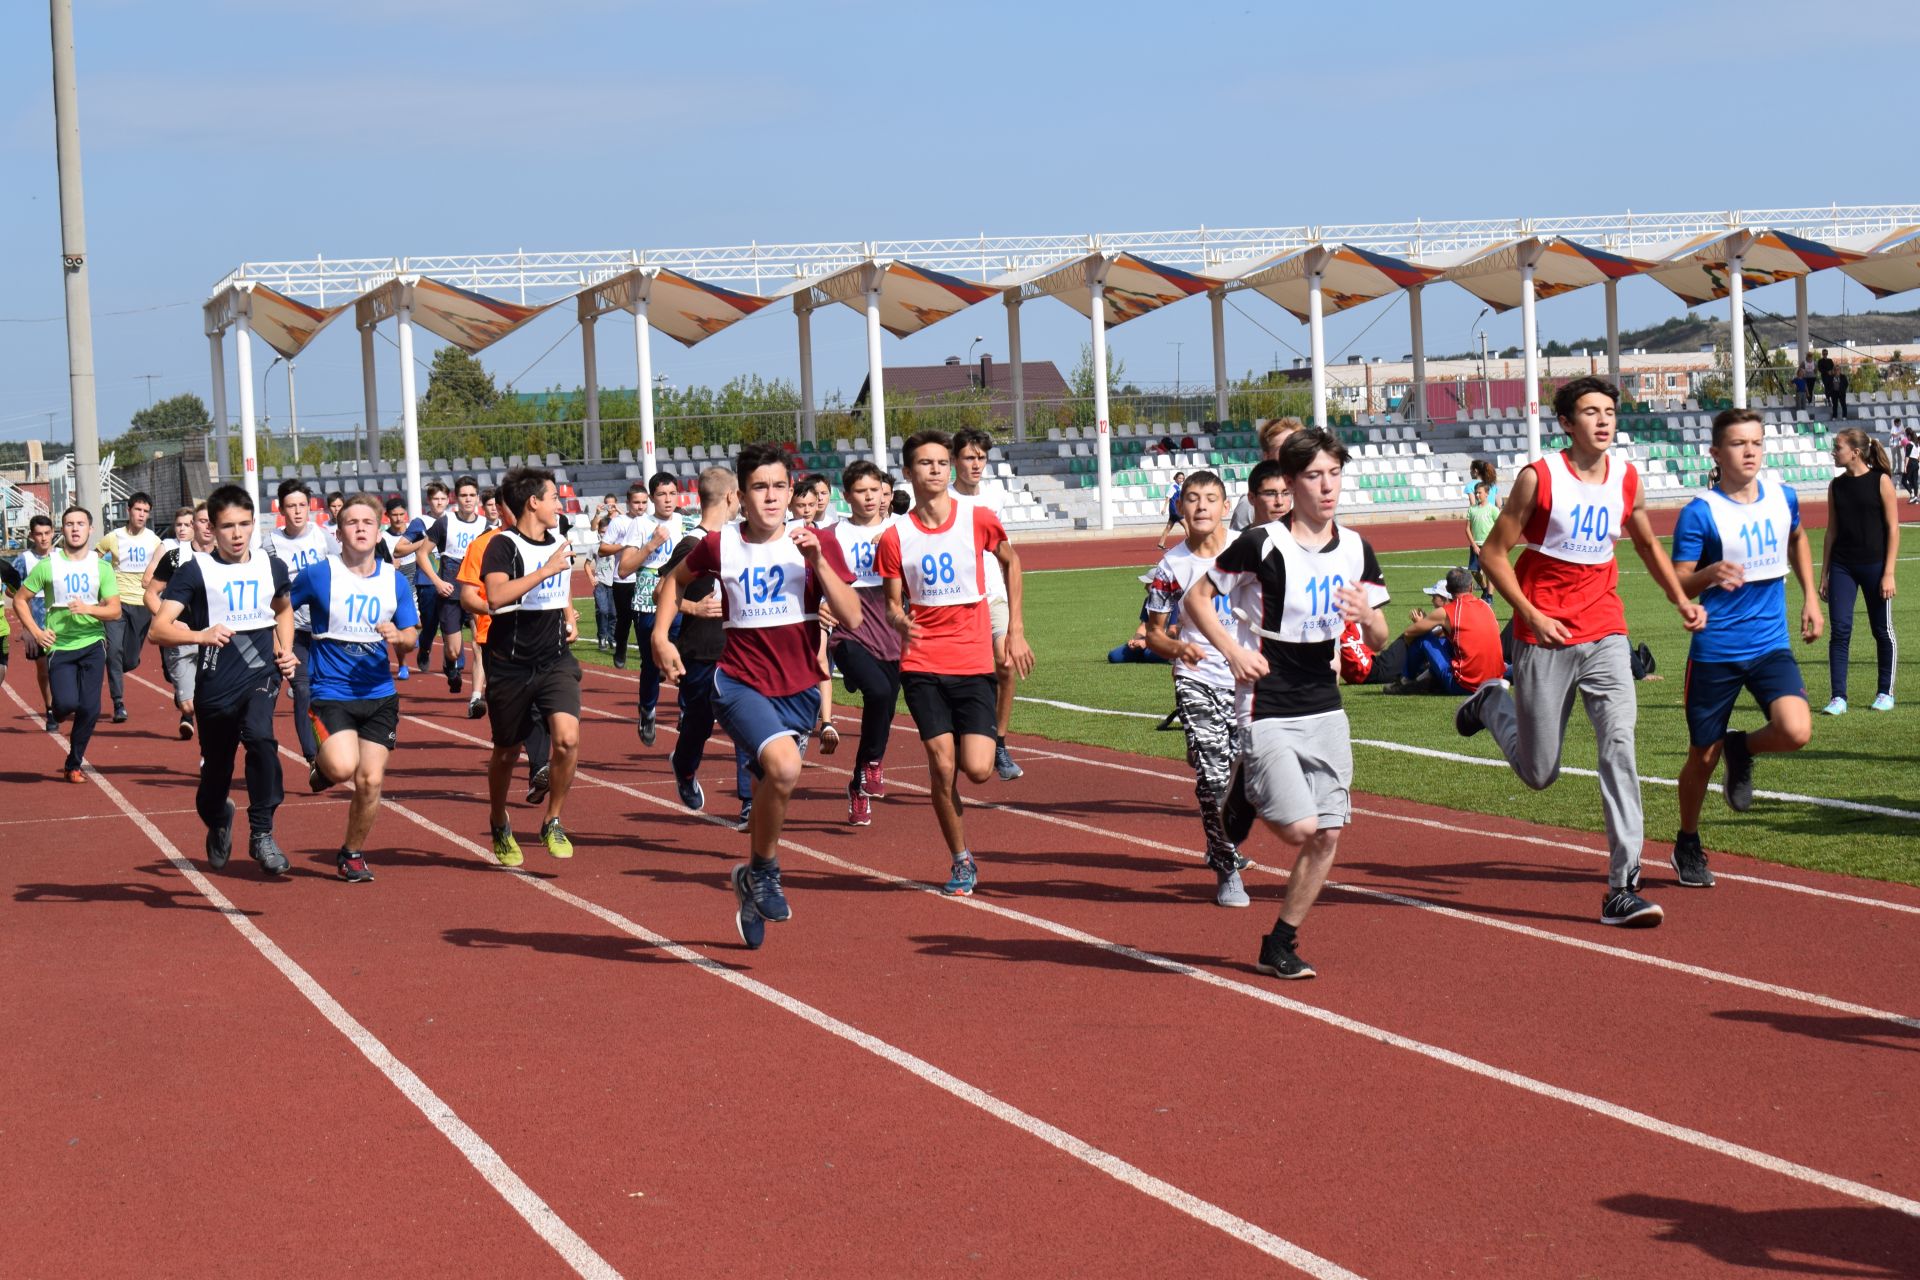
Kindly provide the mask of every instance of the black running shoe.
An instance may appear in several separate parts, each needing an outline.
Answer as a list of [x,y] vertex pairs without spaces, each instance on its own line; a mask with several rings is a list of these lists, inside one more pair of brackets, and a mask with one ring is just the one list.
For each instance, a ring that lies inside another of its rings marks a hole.
[[684,806],[693,811],[703,811],[705,801],[703,788],[696,777],[682,777],[676,773],[675,781],[679,799]]
[[257,832],[251,837],[250,853],[266,875],[281,876],[288,872],[290,863],[270,832]]
[[1455,715],[1455,727],[1460,736],[1470,738],[1485,728],[1482,712],[1483,701],[1490,696],[1493,689],[1508,687],[1505,679],[1496,679],[1484,684],[1457,707]]
[[643,745],[650,746],[654,744],[657,733],[657,726],[656,713],[651,711],[643,711],[640,717],[638,730],[640,739]]
[[1283,941],[1270,934],[1263,938],[1256,967],[1260,972],[1285,980],[1309,979],[1316,976],[1316,971],[1297,955],[1295,951]]
[[469,698],[466,710],[466,718],[470,720],[477,720],[482,718],[487,714],[483,695],[477,693]]
[[178,727],[178,735],[181,740],[191,740],[195,732],[194,718],[190,712],[181,716]]
[[127,710],[124,704],[116,704],[112,713],[111,722],[115,724],[122,724],[127,722],[129,717]]
[[375,879],[362,853],[342,850],[336,856],[337,871],[341,879],[351,883],[369,882]]
[[45,731],[49,733],[54,733],[58,731],[60,720],[58,716],[52,711],[48,711],[45,718]]
[[1671,858],[1679,884],[1686,887],[1713,887],[1715,879],[1707,864],[1707,859],[1697,833],[1680,832],[1676,836]]
[[308,780],[311,791],[315,793],[323,792],[332,786],[332,782],[319,768],[316,760],[308,760]]
[[449,692],[457,694],[462,691],[463,678],[460,670],[454,667],[447,667],[444,672],[447,681]]
[[1753,798],[1753,758],[1749,748],[1746,731],[1735,731],[1727,734],[1723,740],[1722,751],[1725,767],[1723,789],[1726,802],[1731,809],[1737,812],[1745,812],[1750,809]]
[[1226,834],[1236,847],[1244,843],[1250,836],[1256,823],[1257,813],[1245,792],[1243,774],[1236,768],[1231,781],[1228,794],[1222,808],[1222,819]]
[[235,807],[230,800],[225,802],[223,819],[219,825],[208,830],[205,840],[205,850],[210,868],[216,871],[224,869],[230,858],[231,848],[232,825],[235,814]]
[[550,792],[550,766],[543,766],[532,774],[528,791],[524,802],[529,805],[537,805],[544,802]]
[[1604,900],[1600,921],[1604,925],[1643,928],[1657,927],[1665,914],[1661,907],[1644,899],[1631,888],[1610,889]]

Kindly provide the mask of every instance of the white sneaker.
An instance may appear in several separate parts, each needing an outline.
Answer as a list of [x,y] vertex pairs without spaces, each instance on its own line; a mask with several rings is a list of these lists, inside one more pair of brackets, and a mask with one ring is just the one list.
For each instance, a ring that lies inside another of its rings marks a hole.
[[1848,709],[1846,699],[1839,697],[1834,697],[1822,711],[1822,715],[1837,716],[1846,714]]
[[1893,697],[1889,694],[1882,693],[1876,696],[1870,707],[1874,711],[1891,711],[1895,705]]

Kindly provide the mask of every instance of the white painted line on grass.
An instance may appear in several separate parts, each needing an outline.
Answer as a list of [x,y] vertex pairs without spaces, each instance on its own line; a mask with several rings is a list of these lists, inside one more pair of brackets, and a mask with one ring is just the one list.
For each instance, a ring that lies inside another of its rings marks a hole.
[[[166,836],[90,763],[86,773],[112,802],[257,951],[420,1112],[519,1215],[579,1276],[615,1278],[620,1274],[598,1254],[507,1165],[505,1161],[424,1082],[237,907],[181,853]],[[9,687],[5,693],[25,711],[26,703]],[[50,735],[65,747],[66,737],[58,733]]]

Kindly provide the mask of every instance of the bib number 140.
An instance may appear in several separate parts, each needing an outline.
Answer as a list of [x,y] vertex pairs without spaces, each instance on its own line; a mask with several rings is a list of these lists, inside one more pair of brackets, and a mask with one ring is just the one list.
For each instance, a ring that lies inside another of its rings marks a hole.
[[1611,508],[1597,505],[1576,505],[1569,512],[1571,532],[1575,538],[1591,543],[1605,542],[1610,537]]

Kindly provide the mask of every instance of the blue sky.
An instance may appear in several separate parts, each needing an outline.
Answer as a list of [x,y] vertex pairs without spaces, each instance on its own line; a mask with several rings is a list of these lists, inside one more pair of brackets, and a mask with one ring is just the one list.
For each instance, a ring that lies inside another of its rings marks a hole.
[[[232,265],[252,259],[1016,234],[1915,201],[1905,80],[1920,31],[1895,0],[1850,3],[1840,29],[1791,4],[1474,5],[1110,4],[628,3],[606,0],[341,0],[291,7],[208,0],[75,0],[101,432],[110,437],[152,396],[208,391],[198,301]],[[0,440],[67,429],[64,336],[62,305],[46,8],[26,0],[0,7]],[[691,351],[657,341],[656,368],[681,385],[747,372],[795,376],[791,315],[769,313]],[[1194,302],[1116,329],[1111,343],[1134,381],[1168,382],[1208,375],[1207,308]],[[299,362],[302,426],[350,425],[361,417],[357,345],[347,327],[327,333]],[[1237,373],[1306,350],[1305,327],[1253,297],[1228,314],[1229,366]],[[985,334],[983,349],[1005,359],[1003,312],[985,307],[886,349],[889,363],[934,363]],[[815,321],[818,386],[854,392],[865,371],[860,317],[839,307]],[[1408,349],[1403,308],[1376,303],[1329,321],[1329,349],[1397,358]],[[1026,355],[1072,364],[1086,322],[1046,302],[1024,309]],[[1465,350],[1479,303],[1445,288],[1428,300],[1429,349]],[[570,321],[549,316],[484,355],[502,381],[533,365]],[[1542,339],[1590,337],[1604,328],[1597,289],[1542,306]],[[1636,280],[1622,288],[1623,321],[1642,324],[1683,309],[1664,289]],[[527,389],[580,381],[579,344],[568,340],[523,377]],[[630,348],[617,321],[601,325],[602,383],[631,385]],[[1816,308],[1867,310],[1871,297],[1831,272],[1814,283]],[[381,343],[383,416],[398,410],[392,347]],[[1755,293],[1753,304],[1790,312],[1790,286]],[[1518,313],[1491,323],[1494,343],[1518,341]],[[263,407],[280,422],[286,389],[276,376]]]

